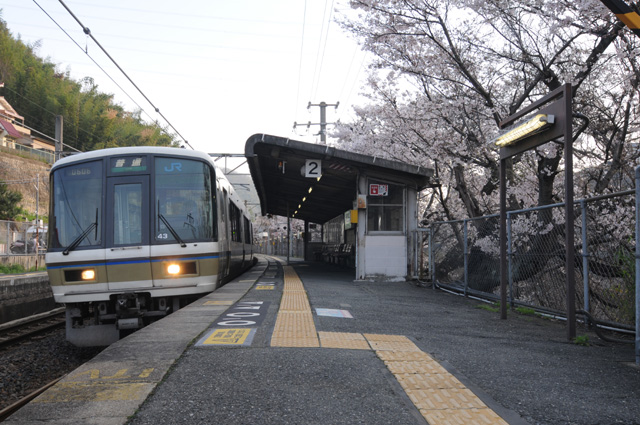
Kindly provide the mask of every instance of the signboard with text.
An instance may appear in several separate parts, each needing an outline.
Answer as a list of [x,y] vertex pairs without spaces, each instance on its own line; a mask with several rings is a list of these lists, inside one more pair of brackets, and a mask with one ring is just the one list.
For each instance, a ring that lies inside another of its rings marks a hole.
[[388,196],[389,192],[389,186],[385,184],[370,184],[369,189],[369,196]]

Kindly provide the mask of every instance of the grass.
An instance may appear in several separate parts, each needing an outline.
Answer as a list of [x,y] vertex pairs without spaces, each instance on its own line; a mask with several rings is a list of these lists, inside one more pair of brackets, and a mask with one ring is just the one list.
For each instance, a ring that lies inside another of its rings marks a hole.
[[589,337],[586,335],[577,335],[573,340],[574,344],[582,346],[589,346]]
[[532,308],[524,307],[517,307],[516,306],[515,311],[523,315],[527,315],[534,316],[536,315],[536,311]]
[[500,312],[500,305],[497,303],[492,303],[490,304],[483,304],[477,305],[477,309],[478,308],[493,312]]
[[31,272],[36,271],[46,271],[46,266],[41,266],[36,269],[36,266],[32,267],[27,271],[22,265],[18,264],[10,264],[8,265],[0,264],[0,274],[17,274],[24,273],[28,271]]

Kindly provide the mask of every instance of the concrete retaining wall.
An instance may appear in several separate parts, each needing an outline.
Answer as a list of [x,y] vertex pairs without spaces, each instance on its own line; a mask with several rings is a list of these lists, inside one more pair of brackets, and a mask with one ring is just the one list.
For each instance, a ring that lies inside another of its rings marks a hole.
[[48,277],[46,273],[41,272],[39,273],[30,273],[22,275],[0,275],[0,323],[3,323],[46,311],[56,307],[53,297]]

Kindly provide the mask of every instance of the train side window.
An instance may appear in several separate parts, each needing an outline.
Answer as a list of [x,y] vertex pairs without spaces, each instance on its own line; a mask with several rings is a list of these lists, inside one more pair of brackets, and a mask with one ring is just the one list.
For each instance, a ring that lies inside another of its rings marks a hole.
[[243,217],[244,219],[244,243],[247,244],[251,244],[252,242],[251,230],[251,226],[250,222],[247,217]]
[[239,208],[231,201],[229,204],[229,216],[231,227],[231,233],[232,231],[231,237],[232,241],[238,242],[242,242],[241,233],[241,216]]

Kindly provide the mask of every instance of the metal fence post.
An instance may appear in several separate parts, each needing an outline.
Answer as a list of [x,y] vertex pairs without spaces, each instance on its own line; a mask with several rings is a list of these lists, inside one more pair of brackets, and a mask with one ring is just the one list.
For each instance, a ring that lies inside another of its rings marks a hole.
[[513,243],[512,238],[512,216],[511,212],[507,212],[506,224],[507,226],[507,250],[508,272],[508,286],[509,290],[508,297],[509,305],[513,307],[514,292],[513,287],[513,260],[512,262],[513,255],[513,251],[512,247]]
[[429,254],[430,272],[432,280],[432,287],[435,291],[436,287],[436,279],[435,262],[434,260],[435,256],[433,250],[433,225],[430,225],[429,230]]
[[468,248],[468,220],[464,218],[463,225],[463,253],[464,275],[464,292],[465,298],[467,295],[468,287],[469,283],[468,278],[468,255],[469,257]]
[[635,184],[636,188],[635,203],[635,213],[636,217],[635,224],[635,361],[637,365],[640,365],[640,255],[640,185],[640,166],[635,168]]
[[583,305],[584,311],[590,313],[590,305],[589,282],[589,256],[587,236],[587,209],[586,202],[584,199],[580,201],[582,218],[581,223],[582,242],[583,286],[584,296]]

